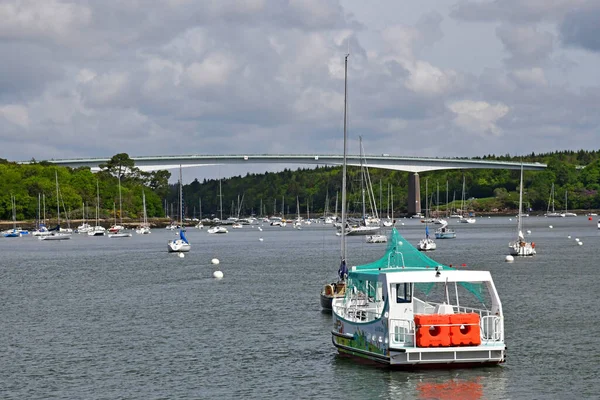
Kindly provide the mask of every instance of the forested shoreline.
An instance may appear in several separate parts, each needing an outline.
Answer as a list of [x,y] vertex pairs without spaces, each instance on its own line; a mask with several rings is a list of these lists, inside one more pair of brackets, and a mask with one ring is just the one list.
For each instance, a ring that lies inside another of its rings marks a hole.
[[[95,218],[98,186],[100,199],[99,214],[102,220],[114,219],[114,204],[118,204],[119,181],[121,186],[123,218],[130,221],[138,220],[142,214],[142,191],[145,195],[148,218],[165,218],[178,213],[178,184],[168,184],[171,173],[167,171],[143,172],[138,169],[126,153],[114,155],[97,173],[92,173],[89,168],[76,168],[58,167],[46,161],[18,164],[0,159],[0,219],[6,221],[12,218],[11,196],[15,198],[17,220],[35,220],[38,216],[38,197],[45,203],[46,220],[57,218],[56,178],[58,178],[61,214],[66,211],[71,219]],[[223,216],[275,215],[296,216],[297,198],[303,215],[309,211],[312,218],[323,215],[326,209],[334,213],[337,195],[341,189],[341,167],[317,167],[260,174],[250,173],[221,180],[222,199],[219,195],[219,180],[196,179],[183,187],[184,214],[187,218],[202,217],[217,217],[221,215],[220,202]],[[539,162],[549,165],[545,171],[524,171],[525,205],[535,212],[543,213],[547,210],[551,187],[555,185],[555,206],[558,211],[565,208],[565,192],[568,192],[568,210],[600,210],[600,151],[579,150],[557,152],[519,157],[486,155],[475,159],[521,162]],[[428,187],[429,201],[433,201],[432,208],[446,209],[446,198],[455,205],[461,198],[464,177],[469,209],[477,213],[510,213],[518,207],[519,170],[464,169],[420,173],[422,209],[425,207],[425,181]],[[369,173],[379,214],[386,215],[393,205],[394,215],[400,216],[407,212],[408,182],[409,173],[405,172],[370,168]],[[348,205],[351,213],[359,213],[362,208],[361,195],[360,168],[348,167]],[[439,206],[437,201],[439,188]]]

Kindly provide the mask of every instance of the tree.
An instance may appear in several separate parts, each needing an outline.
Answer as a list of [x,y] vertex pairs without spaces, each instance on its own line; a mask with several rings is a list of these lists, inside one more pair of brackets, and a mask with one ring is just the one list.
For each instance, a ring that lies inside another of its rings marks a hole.
[[100,164],[99,168],[110,173],[112,175],[117,177],[122,180],[128,176],[139,177],[140,175],[140,170],[136,168],[134,162],[127,153],[120,153],[115,155],[106,163]]

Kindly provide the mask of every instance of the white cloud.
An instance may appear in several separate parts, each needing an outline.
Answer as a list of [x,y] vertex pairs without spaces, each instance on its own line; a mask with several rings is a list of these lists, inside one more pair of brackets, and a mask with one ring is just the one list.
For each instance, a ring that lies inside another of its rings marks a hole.
[[439,95],[447,93],[453,89],[459,82],[460,78],[456,72],[451,70],[444,71],[424,61],[417,61],[413,63],[407,63],[405,67],[409,70],[410,75],[405,83],[406,87],[415,92],[427,95]]
[[482,101],[463,100],[450,103],[447,107],[456,115],[454,121],[455,125],[468,132],[477,134],[483,136],[491,135],[496,136],[500,135],[502,131],[495,123],[509,113],[509,106],[500,103],[495,105]]
[[512,71],[510,74],[513,80],[521,86],[524,87],[547,86],[548,82],[543,69],[538,67],[527,69],[520,69]]
[[29,128],[29,117],[28,113],[27,108],[21,105],[13,104],[8,104],[10,105],[0,106],[0,116],[11,123],[23,128]]
[[[596,7],[578,8],[582,0],[485,0],[462,2],[452,12],[445,0],[401,4],[388,0],[372,3],[356,0],[283,1],[275,0],[165,0],[152,2],[0,0],[0,140],[3,152],[17,159],[71,156],[108,156],[125,151],[136,155],[183,154],[189,151],[189,142],[166,140],[176,133],[203,145],[195,151],[206,153],[338,152],[341,146],[344,58],[350,43],[349,74],[350,136],[363,135],[366,150],[378,153],[443,156],[464,156],[522,151],[517,138],[535,133],[539,139],[530,145],[550,147],[526,149],[537,152],[575,146],[569,137],[590,138],[600,124],[600,115],[594,107],[600,102],[596,27],[593,23]],[[484,135],[486,140],[461,141],[465,135]],[[577,148],[597,146],[593,140],[577,141]],[[91,145],[100,133],[106,140],[100,145]]]
[[71,35],[75,35],[77,31],[81,29],[91,21],[91,10],[84,5],[71,3],[55,0],[46,0],[42,1],[32,0],[20,0],[0,3],[0,38],[36,38],[42,40],[48,37],[59,38],[67,38]]
[[234,59],[228,55],[221,53],[214,53],[209,55],[201,62],[195,62],[188,66],[185,72],[191,83],[197,87],[201,87],[215,85],[221,85],[227,82],[229,75],[236,67]]

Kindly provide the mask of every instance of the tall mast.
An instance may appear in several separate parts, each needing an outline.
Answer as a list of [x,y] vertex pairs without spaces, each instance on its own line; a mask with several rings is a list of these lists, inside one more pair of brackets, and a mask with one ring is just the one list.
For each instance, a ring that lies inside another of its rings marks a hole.
[[179,175],[179,215],[180,227],[183,227],[183,201],[182,180],[182,167],[180,164]]
[[343,142],[343,161],[342,178],[341,221],[342,226],[341,231],[341,256],[344,261],[346,258],[346,242],[345,238],[346,216],[346,188],[347,158],[347,66],[349,54],[346,54],[345,59],[345,66],[344,105]]
[[222,195],[221,178],[219,181],[219,194],[220,204],[220,218],[221,222],[223,220],[222,211]]
[[119,199],[120,206],[119,211],[119,216],[120,224],[122,227],[122,201],[121,188],[120,173],[119,173],[118,177],[118,181]]
[[59,193],[58,180],[57,175],[57,171],[55,170],[56,189],[57,201],[57,224],[60,225],[60,208]]
[[520,185],[519,200],[519,204],[518,225],[518,235],[521,235],[522,225],[522,207],[523,187],[523,166],[521,163],[520,180]]

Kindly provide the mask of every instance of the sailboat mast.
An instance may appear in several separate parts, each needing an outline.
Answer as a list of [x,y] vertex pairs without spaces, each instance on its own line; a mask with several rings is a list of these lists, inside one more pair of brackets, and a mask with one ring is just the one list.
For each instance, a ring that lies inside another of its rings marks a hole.
[[57,200],[57,224],[60,225],[60,208],[59,193],[58,180],[57,175],[57,171],[55,171],[56,190]]
[[346,258],[346,243],[345,239],[346,217],[346,193],[347,153],[347,66],[349,54],[346,54],[345,59],[344,103],[343,142],[343,160],[342,177],[341,222],[341,256],[344,261]]
[[518,225],[518,235],[522,234],[521,233],[522,227],[522,207],[523,187],[523,166],[521,163],[520,180],[519,203]]
[[119,198],[119,202],[120,206],[119,211],[119,218],[120,224],[122,227],[122,199],[121,190],[121,186],[120,173],[118,176],[118,182]]
[[223,220],[222,211],[222,193],[221,178],[219,181],[219,188],[220,210],[220,218],[221,222]]
[[361,182],[362,204],[362,216],[363,222],[366,226],[366,214],[365,193],[364,182],[365,178],[365,174],[363,162],[362,143],[362,136],[359,136],[360,150],[360,162],[361,178]]
[[179,204],[180,202],[179,211],[179,216],[180,226],[183,227],[183,199],[182,178],[182,167],[180,164],[179,175]]

